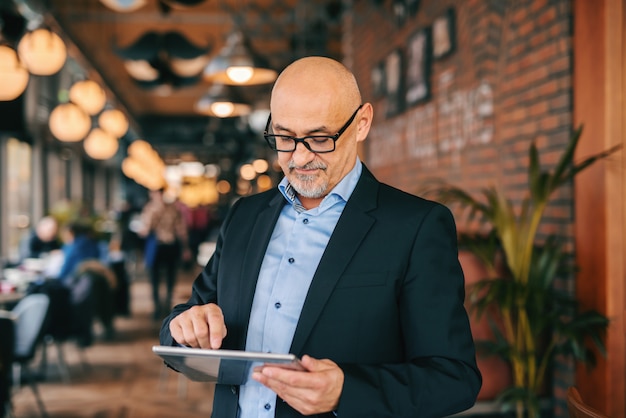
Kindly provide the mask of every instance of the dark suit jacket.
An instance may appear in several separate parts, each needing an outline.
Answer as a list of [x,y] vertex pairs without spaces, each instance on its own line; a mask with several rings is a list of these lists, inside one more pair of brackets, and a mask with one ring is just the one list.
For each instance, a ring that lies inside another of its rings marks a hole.
[[[464,309],[464,280],[457,254],[456,231],[452,215],[446,207],[408,194],[378,182],[364,166],[363,173],[336,226],[313,279],[292,341],[291,352],[300,356],[306,354],[319,359],[328,358],[339,364],[346,375],[337,413],[339,417],[441,417],[472,407],[482,383],[475,359],[475,353],[467,315]],[[266,248],[285,199],[276,189],[241,199],[232,208],[223,223],[214,256],[194,283],[192,296],[186,304],[178,305],[164,322],[160,336],[162,345],[173,345],[169,329],[170,319],[195,304],[216,303],[222,308],[228,332],[222,348],[244,349],[247,329],[257,278]],[[236,417],[238,388],[217,384],[213,409],[213,417]],[[276,417],[295,417],[301,415],[278,399]]]

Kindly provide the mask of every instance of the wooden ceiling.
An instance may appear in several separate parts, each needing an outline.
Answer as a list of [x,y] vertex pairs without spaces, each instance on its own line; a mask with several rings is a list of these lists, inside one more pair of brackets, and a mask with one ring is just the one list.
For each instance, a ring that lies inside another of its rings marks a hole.
[[[196,84],[178,86],[167,83],[147,88],[142,86],[129,75],[123,60],[116,51],[130,46],[148,32],[163,34],[170,32],[179,33],[197,47],[209,49],[208,58],[213,58],[223,46],[228,35],[238,28],[248,38],[253,49],[267,59],[272,68],[279,71],[293,59],[306,55],[318,54],[340,58],[341,0],[205,0],[196,5],[183,7],[176,4],[176,0],[145,0],[146,4],[133,12],[118,12],[104,5],[105,0],[13,0],[18,9],[28,8],[45,11],[47,23],[59,27],[81,56],[102,81],[115,102],[126,112],[137,128],[138,135],[172,153],[181,153],[194,147],[219,150],[221,136],[235,137],[242,126],[241,120],[219,120],[198,114],[194,109],[195,104],[212,84],[201,77]],[[241,93],[250,104],[267,102],[271,85],[239,87]]]

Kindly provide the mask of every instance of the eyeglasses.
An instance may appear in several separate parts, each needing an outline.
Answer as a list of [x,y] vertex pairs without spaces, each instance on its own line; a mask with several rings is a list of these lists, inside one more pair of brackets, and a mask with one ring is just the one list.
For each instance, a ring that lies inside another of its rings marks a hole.
[[326,153],[333,152],[336,147],[336,142],[354,120],[356,115],[363,105],[361,104],[354,112],[347,122],[343,125],[335,135],[312,135],[298,138],[293,136],[283,135],[278,135],[270,133],[271,123],[271,113],[268,119],[264,133],[264,137],[271,149],[280,152],[291,152],[295,151],[298,143],[302,143],[309,151],[316,153]]

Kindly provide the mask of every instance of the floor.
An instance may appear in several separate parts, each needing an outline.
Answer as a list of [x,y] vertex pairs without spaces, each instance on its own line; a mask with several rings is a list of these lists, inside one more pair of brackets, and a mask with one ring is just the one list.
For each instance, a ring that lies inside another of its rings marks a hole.
[[[211,412],[213,387],[210,383],[193,382],[164,367],[160,359],[151,352],[151,347],[158,343],[158,332],[161,324],[152,319],[151,288],[142,272],[135,272],[131,287],[131,317],[118,317],[115,321],[116,335],[112,341],[97,340],[94,345],[83,350],[81,359],[81,351],[72,343],[63,344],[63,350],[68,366],[67,378],[59,367],[55,345],[47,345],[47,366],[45,370],[45,380],[38,385],[49,418],[136,418],[209,417]],[[34,394],[27,385],[13,392],[13,417],[18,418],[41,417]],[[180,273],[174,296],[174,303],[187,299],[196,270]],[[42,358],[41,351],[34,362],[35,369]]]

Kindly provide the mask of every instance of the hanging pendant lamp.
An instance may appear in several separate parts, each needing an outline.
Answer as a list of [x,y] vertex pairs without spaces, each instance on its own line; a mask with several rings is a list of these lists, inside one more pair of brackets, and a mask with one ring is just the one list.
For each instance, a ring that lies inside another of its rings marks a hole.
[[115,109],[109,109],[102,112],[98,118],[98,124],[103,130],[117,138],[120,138],[127,133],[129,127],[129,123],[127,118],[124,113],[119,110]]
[[116,154],[119,147],[118,140],[110,134],[99,128],[94,128],[88,135],[83,144],[84,149],[87,155],[96,160],[106,160],[111,158]]
[[29,78],[29,74],[27,70],[22,64],[19,59],[17,52],[12,48],[7,45],[0,45],[0,101],[8,101],[16,99],[23,93],[27,86]]
[[79,106],[90,115],[95,115],[103,109],[106,103],[106,93],[98,83],[92,80],[85,80],[74,83],[69,90],[69,97],[71,101]]
[[195,105],[196,112],[206,115],[222,118],[243,116],[249,114],[251,110],[251,106],[244,101],[233,86],[218,84],[214,84],[209,90]]
[[229,35],[225,45],[215,58],[210,61],[204,71],[205,78],[212,82],[233,85],[248,85],[265,84],[273,82],[277,78],[278,72],[270,68],[268,61],[254,52],[241,31],[235,31]]
[[181,33],[174,31],[163,32],[149,31],[142,35],[132,44],[125,47],[120,47],[113,44],[113,49],[117,55],[123,59],[125,67],[130,76],[142,87],[149,88],[167,85],[178,87],[197,83],[201,78],[203,70],[209,61],[209,55],[212,45],[203,47],[195,45]]
[[67,52],[66,47],[62,39],[55,33],[45,28],[40,28],[30,32],[26,33],[19,42],[17,50],[20,58],[30,73],[35,75],[46,76],[57,73],[63,66],[67,57]]
[[114,11],[123,13],[130,12],[137,10],[147,4],[147,0],[100,0],[102,4]]
[[49,122],[49,127],[53,135],[59,140],[65,142],[77,142],[83,139],[87,134],[91,127],[91,120],[88,114],[78,106],[72,103],[66,103],[58,105],[54,108],[50,115]]

